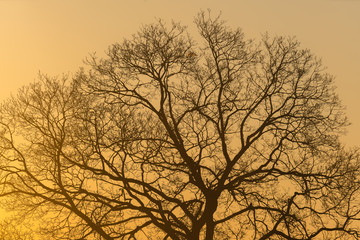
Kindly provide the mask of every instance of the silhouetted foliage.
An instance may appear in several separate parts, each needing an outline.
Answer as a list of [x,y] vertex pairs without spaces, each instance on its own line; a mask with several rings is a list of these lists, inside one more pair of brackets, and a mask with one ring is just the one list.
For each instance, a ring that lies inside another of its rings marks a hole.
[[347,124],[340,101],[334,91],[333,77],[325,73],[320,61],[309,50],[300,48],[299,42],[295,38],[264,35],[260,42],[247,40],[240,29],[231,29],[218,17],[214,19],[202,11],[195,20],[202,42],[196,43],[179,23],[166,24],[162,21],[142,27],[132,38],[110,46],[105,58],[90,57],[87,61],[90,70],[80,70],[72,81],[65,76],[61,79],[40,76],[40,81],[23,88],[18,95],[2,105],[0,111],[1,195],[10,197],[14,208],[21,211],[43,212],[47,230],[57,239],[339,239],[359,239],[359,158],[357,150],[345,150],[338,140]]

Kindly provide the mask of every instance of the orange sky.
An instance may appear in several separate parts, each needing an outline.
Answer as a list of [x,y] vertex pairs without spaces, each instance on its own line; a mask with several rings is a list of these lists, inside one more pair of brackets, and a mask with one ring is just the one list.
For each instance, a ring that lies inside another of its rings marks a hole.
[[328,72],[336,76],[336,83],[339,95],[347,107],[347,115],[353,124],[348,129],[348,133],[344,140],[348,145],[360,145],[360,5],[360,0],[221,0],[184,0],[180,1],[168,0],[0,0],[0,99],[5,99],[23,85],[33,81],[39,71],[52,75],[75,72],[82,64],[82,60],[91,52],[103,53],[107,46],[137,31],[141,24],[153,22],[156,17],[178,20],[187,25],[191,25],[194,17],[199,10],[210,8],[215,13],[221,10],[230,25],[241,27],[248,36],[258,38],[266,31],[272,34],[283,35],[295,35],[302,43],[302,47],[311,49],[315,54],[323,59],[324,65],[328,67]]

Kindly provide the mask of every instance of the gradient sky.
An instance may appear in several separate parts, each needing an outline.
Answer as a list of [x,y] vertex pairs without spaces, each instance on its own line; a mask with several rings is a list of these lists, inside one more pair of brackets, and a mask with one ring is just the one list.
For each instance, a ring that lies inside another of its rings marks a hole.
[[241,27],[250,38],[258,38],[266,31],[271,34],[296,36],[302,42],[302,47],[311,49],[314,54],[322,58],[324,65],[328,67],[327,71],[336,77],[336,84],[339,95],[347,109],[347,115],[352,123],[344,140],[349,145],[360,145],[360,0],[221,0],[184,0],[180,1],[170,0],[0,0],[0,100],[6,99],[20,87],[35,80],[39,71],[51,75],[60,75],[64,73],[73,73],[83,64],[82,60],[92,52],[103,53],[111,43],[117,42],[137,31],[142,24],[151,23],[157,18],[168,20],[173,19],[191,27],[194,16],[201,9],[205,10],[209,8],[215,13],[222,11],[223,18],[233,27]]

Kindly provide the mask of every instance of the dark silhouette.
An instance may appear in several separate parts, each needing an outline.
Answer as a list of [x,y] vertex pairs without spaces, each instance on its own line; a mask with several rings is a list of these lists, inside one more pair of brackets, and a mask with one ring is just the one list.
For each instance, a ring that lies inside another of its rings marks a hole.
[[87,61],[89,69],[80,70],[73,79],[57,79],[41,76],[40,81],[22,89],[17,96],[2,105],[0,111],[0,160],[1,194],[11,198],[13,209],[41,214],[54,238],[77,239],[302,239],[359,239],[359,158],[357,150],[345,150],[338,140],[347,123],[340,101],[334,92],[333,77],[324,72],[321,63],[309,50],[301,49],[297,40],[289,37],[273,37],[265,35],[259,43],[245,39],[241,30],[229,28],[220,18],[211,18],[209,14],[202,12],[194,19],[201,37],[197,44],[180,24],[159,22],[145,26],[130,39],[110,46],[105,58],[90,57]]
[[[34,234],[29,228],[30,226],[25,225],[27,224],[19,224],[18,218],[13,219],[8,217],[9,218],[0,221],[0,240],[35,240],[34,235]],[[25,229],[24,225],[27,227]]]

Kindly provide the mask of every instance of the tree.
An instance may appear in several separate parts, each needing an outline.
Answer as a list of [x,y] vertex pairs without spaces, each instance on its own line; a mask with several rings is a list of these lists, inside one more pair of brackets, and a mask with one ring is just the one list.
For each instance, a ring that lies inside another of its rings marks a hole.
[[87,61],[90,70],[80,70],[72,80],[41,76],[40,81],[22,89],[17,96],[2,105],[0,112],[1,132],[1,179],[3,196],[15,196],[11,205],[18,210],[44,214],[50,218],[48,229],[58,239],[320,239],[359,239],[359,156],[357,150],[346,150],[338,140],[348,122],[343,113],[343,108],[334,90],[333,77],[325,73],[320,61],[308,49],[301,49],[298,41],[290,37],[271,37],[265,34],[259,43],[246,39],[240,29],[231,30],[220,17],[212,18],[202,11],[195,19],[203,43],[197,44],[179,23],[168,25],[161,21],[144,27],[130,39],[110,46],[105,58],[90,57]]
[[0,240],[34,240],[33,233],[28,229],[23,228],[23,226],[18,224],[19,223],[18,219],[14,220],[10,218],[1,221],[0,224]]

